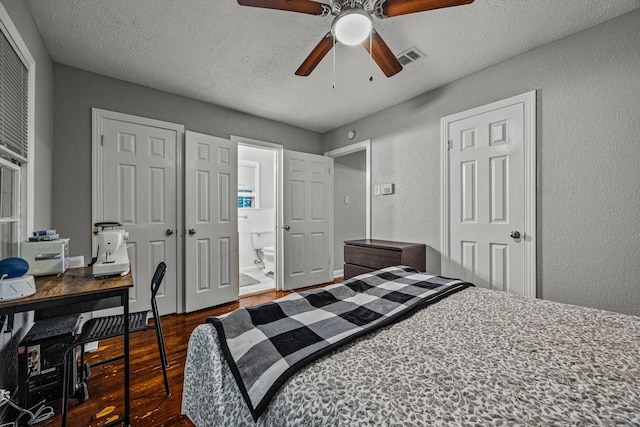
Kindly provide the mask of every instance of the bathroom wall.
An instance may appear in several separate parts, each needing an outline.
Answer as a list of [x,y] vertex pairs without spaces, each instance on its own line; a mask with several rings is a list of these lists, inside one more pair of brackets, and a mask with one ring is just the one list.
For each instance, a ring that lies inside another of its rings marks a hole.
[[239,209],[238,231],[239,235],[239,267],[241,272],[253,269],[257,266],[254,261],[259,261],[256,252],[253,248],[251,240],[251,231],[275,231],[275,209]]
[[238,145],[238,159],[252,161],[260,163],[259,192],[260,204],[258,208],[246,208],[238,209],[239,256],[239,263],[240,271],[250,270],[256,267],[255,261],[259,261],[251,241],[251,231],[275,231],[276,220],[275,215],[275,151],[240,145]]

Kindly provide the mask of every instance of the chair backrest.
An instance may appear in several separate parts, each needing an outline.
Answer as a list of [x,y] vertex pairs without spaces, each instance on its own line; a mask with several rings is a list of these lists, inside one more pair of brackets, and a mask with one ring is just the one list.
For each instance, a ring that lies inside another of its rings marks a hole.
[[160,285],[164,277],[167,268],[165,262],[160,262],[157,267],[153,276],[151,283],[151,297],[152,301],[155,300],[156,295],[158,291]]

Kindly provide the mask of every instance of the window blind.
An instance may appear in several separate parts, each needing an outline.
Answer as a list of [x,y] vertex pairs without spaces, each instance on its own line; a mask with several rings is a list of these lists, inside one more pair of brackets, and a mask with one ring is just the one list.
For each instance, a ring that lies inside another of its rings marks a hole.
[[22,160],[26,160],[28,156],[28,70],[3,32],[0,32],[0,144],[4,149],[16,155]]

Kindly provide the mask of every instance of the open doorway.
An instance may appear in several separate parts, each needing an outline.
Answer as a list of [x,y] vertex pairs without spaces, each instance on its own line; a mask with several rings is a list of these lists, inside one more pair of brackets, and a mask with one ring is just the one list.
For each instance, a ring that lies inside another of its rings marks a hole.
[[334,158],[334,278],[342,276],[344,259],[343,248],[345,240],[366,239],[371,238],[371,190],[370,185],[371,169],[371,140],[360,142],[325,153],[326,156]]
[[277,192],[276,183],[277,165],[276,150],[270,148],[239,142],[238,147],[238,226],[239,248],[239,297],[275,288],[278,261],[277,256]]

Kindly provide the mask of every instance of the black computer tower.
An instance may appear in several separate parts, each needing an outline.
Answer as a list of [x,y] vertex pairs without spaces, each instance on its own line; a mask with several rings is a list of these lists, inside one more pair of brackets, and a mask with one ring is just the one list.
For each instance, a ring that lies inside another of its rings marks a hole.
[[[80,314],[73,314],[36,321],[18,347],[18,400],[20,405],[25,408],[30,408],[35,405],[43,402],[50,403],[60,400],[62,396],[64,361],[64,353],[73,340],[80,318]],[[75,355],[69,374],[69,395],[73,394],[76,387],[77,369]]]

